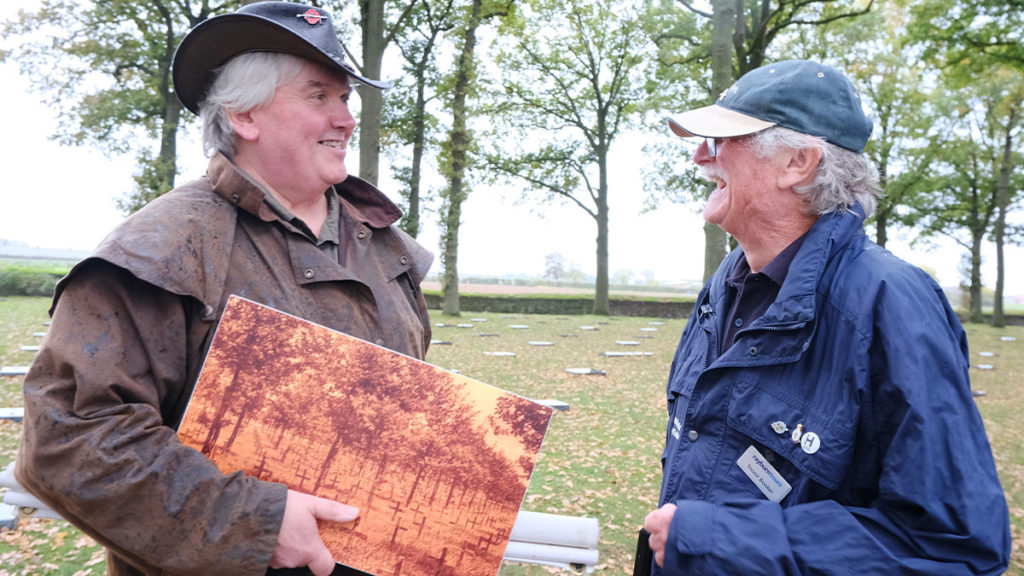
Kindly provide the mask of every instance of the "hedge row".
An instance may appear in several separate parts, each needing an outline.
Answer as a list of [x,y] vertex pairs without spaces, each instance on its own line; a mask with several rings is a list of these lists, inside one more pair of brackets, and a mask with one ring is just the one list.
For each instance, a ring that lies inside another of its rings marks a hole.
[[[583,295],[545,295],[541,296],[529,295],[460,294],[459,305],[461,312],[467,312],[517,314],[549,314],[582,315],[591,314],[593,310],[593,298]],[[694,305],[692,299],[678,298],[655,299],[651,298],[636,299],[628,298],[617,298],[613,296],[609,302],[610,313],[614,316],[648,317],[672,319],[689,317]],[[441,310],[443,301],[441,293],[437,291],[423,291],[429,309]]]
[[0,296],[35,296],[52,297],[57,281],[63,276],[63,272],[58,272],[38,268],[14,266],[0,266]]

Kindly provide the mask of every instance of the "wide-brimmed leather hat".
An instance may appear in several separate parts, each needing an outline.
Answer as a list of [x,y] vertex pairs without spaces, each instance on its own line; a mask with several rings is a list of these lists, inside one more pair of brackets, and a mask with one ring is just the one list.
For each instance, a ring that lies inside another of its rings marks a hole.
[[725,138],[749,135],[777,125],[802,133],[823,138],[827,142],[858,153],[863,151],[872,133],[873,123],[864,112],[859,94],[849,79],[834,68],[810,60],[790,60],[767,65],[749,72],[723,93],[715,104],[682,113],[667,119],[670,128],[677,136]]
[[172,65],[172,78],[177,97],[186,108],[197,114],[212,80],[214,71],[235,56],[250,52],[265,51],[289,54],[344,72],[360,83],[382,89],[391,88],[389,83],[366,78],[356,72],[346,59],[330,13],[324,9],[295,3],[270,1],[249,4],[234,12],[209,18],[188,32],[176,50]]

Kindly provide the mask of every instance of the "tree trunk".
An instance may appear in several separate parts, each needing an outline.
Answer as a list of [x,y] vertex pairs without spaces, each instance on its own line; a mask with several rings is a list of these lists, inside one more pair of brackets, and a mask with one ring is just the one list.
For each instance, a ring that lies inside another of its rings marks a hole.
[[[875,214],[876,230],[876,237],[875,241],[878,246],[885,248],[887,241],[887,227],[891,208],[889,203],[890,199],[884,197],[879,199]],[[876,161],[879,177],[879,184],[880,188],[884,193],[888,191],[888,157],[883,156]],[[883,139],[887,137],[887,131],[883,130]]]
[[878,246],[885,248],[887,241],[888,208],[876,212],[875,218],[876,226],[876,237],[875,241]]
[[167,187],[158,192],[162,194],[173,189],[177,172],[176,163],[177,154],[176,145],[176,138],[179,125],[182,106],[170,85],[171,77],[169,64],[173,57],[173,53],[170,49],[174,38],[170,36],[165,60],[168,64],[165,69],[162,65],[160,92],[164,107],[161,129],[161,141],[158,155],[160,166],[163,170],[161,178]]
[[474,55],[476,40],[475,32],[479,24],[483,0],[473,0],[471,15],[465,30],[463,47],[457,61],[456,78],[452,107],[453,123],[449,138],[449,147],[451,158],[447,207],[444,219],[443,259],[444,267],[442,286],[443,314],[456,316],[460,314],[457,262],[458,250],[458,237],[461,215],[461,206],[467,194],[465,182],[465,173],[470,145],[470,137],[466,127],[467,119],[466,101],[474,72]]
[[[712,0],[712,38],[711,45],[712,95],[715,99],[728,88],[735,80],[733,71],[734,35],[740,35],[739,23],[737,19],[737,3],[733,0]],[[704,227],[705,237],[705,255],[703,281],[707,282],[717,269],[727,254],[726,233],[716,225],[706,223]]]
[[976,233],[972,233],[971,258],[970,303],[970,322],[979,323],[983,321],[982,308],[981,258],[981,249],[983,234]]
[[413,152],[406,212],[403,218],[402,229],[412,237],[417,237],[420,225],[420,187],[422,160],[425,148],[425,65],[420,70],[420,74],[417,83],[417,91],[416,110],[414,116],[414,133]]
[[[361,102],[361,110],[359,124],[359,177],[377,186],[379,178],[379,148],[382,107],[383,100],[381,90],[370,87],[362,87],[358,89]],[[380,79],[381,75],[383,54],[386,47],[384,35],[384,0],[361,0],[360,5],[362,21],[363,51],[363,75],[372,79]]]
[[1012,108],[1008,119],[1000,170],[997,193],[997,211],[993,231],[993,236],[996,247],[996,254],[997,274],[991,323],[994,327],[1005,327],[1005,320],[1003,304],[1005,281],[1004,241],[1006,221],[1006,213],[1009,202],[1009,180],[1012,169],[1013,130],[1017,117],[1017,108]]
[[610,315],[609,291],[609,268],[608,257],[609,235],[609,217],[607,171],[607,146],[600,151],[599,164],[600,177],[598,194],[596,203],[597,229],[598,227],[596,247],[597,266],[595,284],[595,296],[593,308],[593,315]]

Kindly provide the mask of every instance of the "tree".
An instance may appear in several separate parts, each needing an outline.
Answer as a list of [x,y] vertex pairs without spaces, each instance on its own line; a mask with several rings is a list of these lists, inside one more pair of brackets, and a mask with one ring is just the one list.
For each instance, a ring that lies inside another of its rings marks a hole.
[[944,139],[943,133],[928,133],[936,121],[937,107],[931,100],[928,87],[938,82],[938,70],[922,59],[921,50],[907,35],[908,11],[898,3],[885,3],[869,14],[815,29],[815,39],[811,41],[812,49],[818,49],[821,59],[829,60],[848,73],[859,91],[875,125],[875,130],[864,152],[878,169],[882,193],[873,218],[876,243],[884,248],[888,242],[890,227],[896,224],[911,226],[915,223],[905,215],[905,207],[914,201],[916,195],[923,193],[923,184],[934,156],[940,152]]
[[420,0],[417,9],[410,14],[406,34],[395,39],[404,60],[405,78],[412,79],[412,86],[406,86],[399,80],[385,105],[386,123],[385,130],[393,133],[400,143],[411,146],[411,158],[409,166],[394,166],[395,177],[407,187],[401,192],[406,201],[406,208],[400,225],[402,229],[414,237],[418,235],[420,227],[422,171],[424,158],[433,133],[440,121],[428,112],[428,104],[435,98],[440,82],[436,61],[439,49],[443,46],[444,33],[455,28],[460,11],[455,0]]
[[940,56],[944,61],[951,64],[984,60],[999,63],[1024,70],[1024,46],[1021,42],[1024,25],[1024,5],[1018,0],[917,0],[908,4],[914,16],[909,29],[911,35],[922,40],[929,49],[926,57]]
[[[925,49],[925,55],[938,65],[951,89],[969,91],[977,97],[976,105],[984,111],[985,120],[978,123],[978,131],[971,136],[982,147],[993,152],[993,170],[996,174],[996,213],[991,236],[996,245],[997,275],[992,324],[998,326],[1004,325],[1003,296],[1005,265],[1003,255],[1004,243],[1015,236],[1015,230],[1007,225],[1006,214],[1020,187],[1010,183],[1020,165],[1021,102],[1024,97],[1024,48],[1021,44],[1021,28],[1024,18],[1020,3],[1014,0],[984,0],[968,3],[957,0],[921,0],[911,5],[912,20],[908,29]],[[972,319],[974,307],[972,289]]]
[[477,64],[475,53],[477,40],[476,33],[482,21],[483,0],[472,0],[462,33],[464,38],[456,59],[453,86],[451,94],[452,124],[443,151],[444,163],[442,169],[448,182],[447,189],[441,194],[444,205],[442,219],[442,259],[444,266],[442,281],[443,313],[450,315],[460,315],[458,276],[458,233],[461,222],[461,206],[468,194],[467,173],[472,145],[472,137],[467,126],[468,116],[467,101],[474,91]]
[[[807,27],[826,26],[871,12],[874,0],[747,0],[736,2],[712,0],[710,13],[688,0],[676,0],[675,3],[661,2],[652,13],[658,20],[673,12],[689,14],[698,19],[696,30],[706,29],[702,22],[711,22],[710,33],[667,33],[656,28],[654,37],[659,49],[659,76],[667,81],[684,84],[689,97],[675,102],[674,107],[695,107],[708,104],[735,80],[750,71],[764,65],[772,52],[779,58],[792,57],[787,45]],[[683,177],[670,176],[666,178],[659,175],[673,173],[662,169],[647,175],[646,188],[665,198],[684,198],[688,201],[703,203],[709,192],[707,184],[693,186],[693,171]],[[704,279],[710,278],[726,254],[724,233],[715,226],[705,225],[705,262]],[[672,187],[688,184],[690,188],[679,190]],[[711,65],[711,79],[707,78],[706,67]],[[731,55],[727,54],[727,44],[731,44]],[[650,202],[657,203],[661,199],[655,196]],[[706,71],[702,74],[695,73],[695,69]],[[661,162],[662,167],[672,162]],[[703,85],[707,91],[698,90]]]
[[559,252],[553,252],[545,255],[545,270],[544,277],[559,283],[566,277],[566,264],[564,256]]
[[[924,237],[943,235],[964,246],[970,252],[970,318],[972,322],[982,322],[982,281],[981,276],[982,248],[986,235],[993,234],[1000,215],[1014,202],[1019,202],[1020,176],[1012,176],[1006,171],[1008,150],[1011,158],[1020,154],[1012,149],[1015,131],[1019,131],[1018,109],[1020,101],[1019,92],[1009,94],[989,77],[988,82],[980,82],[967,86],[953,86],[946,90],[948,106],[945,123],[936,126],[936,130],[952,135],[933,164],[933,174],[928,183],[932,194],[921,196],[913,207]],[[1007,186],[1000,185],[1005,178]]]
[[635,6],[609,0],[570,0],[566,2],[543,0],[531,5],[533,15],[516,23],[510,41],[501,46],[498,63],[507,72],[503,80],[503,91],[491,112],[506,138],[488,153],[488,163],[501,179],[524,183],[525,194],[543,192],[549,202],[555,198],[575,204],[594,220],[597,229],[596,242],[597,272],[593,313],[609,315],[609,279],[608,246],[610,147],[622,128],[628,124],[644,95],[647,46]]
[[[361,33],[362,60],[360,65],[350,51],[349,56],[365,77],[381,80],[385,50],[403,33],[408,16],[419,5],[417,0],[405,2],[381,0],[359,0],[359,25]],[[383,113],[383,95],[379,89],[362,87],[358,89],[361,105],[359,123],[359,176],[374,185],[378,184],[381,131]],[[349,3],[335,2],[336,8],[333,13],[341,13]]]
[[[173,187],[177,172],[176,147],[178,130],[185,122],[181,116],[182,107],[173,93],[170,72],[173,53],[185,32],[214,14],[238,8],[238,0],[201,1],[139,0],[80,2],[73,0],[44,0],[37,12],[23,12],[18,20],[3,24],[3,35],[26,40],[1,58],[15,59],[35,90],[55,109],[60,123],[54,139],[65,145],[91,145],[109,155],[136,151],[135,188],[117,203],[126,212],[132,212]],[[155,155],[149,146],[152,140],[159,142]]]
[[[999,65],[995,65],[989,68],[979,84],[988,90],[981,96],[985,107],[985,132],[982,139],[988,142],[995,154],[993,170],[996,174],[995,190],[996,200],[996,214],[991,235],[996,245],[997,275],[991,325],[999,327],[1005,326],[1003,303],[1005,278],[1004,246],[1008,236],[1013,237],[1012,233],[1008,234],[1006,216],[1012,202],[1020,197],[1021,177],[1013,178],[1021,163],[1019,138],[1024,127],[1024,104],[1024,78],[1019,70]],[[1015,235],[1020,238],[1019,232]]]

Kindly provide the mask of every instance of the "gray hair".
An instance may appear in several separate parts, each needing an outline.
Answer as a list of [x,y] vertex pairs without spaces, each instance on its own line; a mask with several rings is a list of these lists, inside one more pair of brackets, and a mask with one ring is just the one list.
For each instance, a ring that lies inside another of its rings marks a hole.
[[214,71],[214,78],[206,95],[200,105],[204,151],[208,156],[219,151],[230,157],[235,154],[235,133],[228,117],[228,112],[244,113],[271,102],[277,87],[294,79],[305,63],[303,59],[288,54],[262,51],[242,54],[232,59]]
[[753,135],[751,145],[754,154],[760,158],[769,158],[782,149],[816,148],[821,150],[822,154],[815,179],[811,184],[795,188],[795,192],[807,199],[811,211],[821,215],[851,208],[856,203],[860,204],[869,218],[874,213],[878,199],[882,194],[877,169],[865,155],[829,143],[819,137],[811,136],[782,127],[776,126]]

